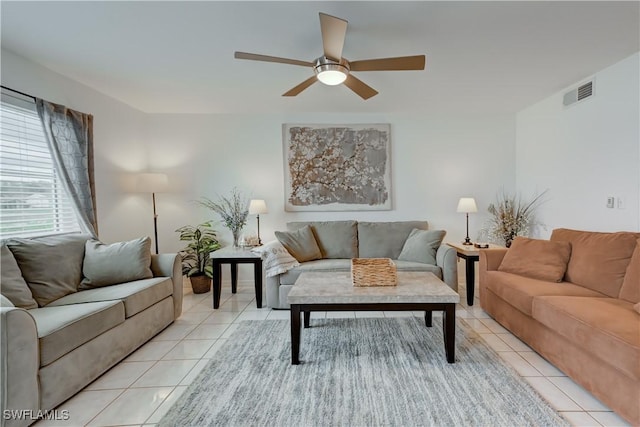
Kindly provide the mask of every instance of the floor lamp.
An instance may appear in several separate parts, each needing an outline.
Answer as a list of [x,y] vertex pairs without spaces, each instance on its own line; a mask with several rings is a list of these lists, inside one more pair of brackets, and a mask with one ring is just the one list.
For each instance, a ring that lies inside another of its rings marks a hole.
[[155,193],[166,190],[168,183],[168,178],[166,174],[160,173],[142,173],[137,176],[137,189],[138,191],[152,194],[153,210],[155,252],[155,254],[159,253],[157,223],[157,217]]
[[261,246],[262,242],[260,236],[260,219],[259,221],[260,214],[268,213],[267,207],[265,201],[260,199],[251,199],[249,207],[249,214],[256,214],[257,220],[257,229],[258,245]]
[[469,236],[469,213],[477,213],[477,207],[474,198],[460,198],[457,208],[457,213],[466,213],[466,237],[462,245],[473,245]]

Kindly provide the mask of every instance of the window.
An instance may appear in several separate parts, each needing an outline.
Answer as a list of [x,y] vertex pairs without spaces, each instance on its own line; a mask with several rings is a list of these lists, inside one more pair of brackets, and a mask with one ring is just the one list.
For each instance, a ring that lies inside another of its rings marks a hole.
[[0,105],[0,238],[17,237],[29,237],[80,231],[74,208],[65,191],[55,170],[42,128],[41,122],[37,114],[34,101],[3,90]]

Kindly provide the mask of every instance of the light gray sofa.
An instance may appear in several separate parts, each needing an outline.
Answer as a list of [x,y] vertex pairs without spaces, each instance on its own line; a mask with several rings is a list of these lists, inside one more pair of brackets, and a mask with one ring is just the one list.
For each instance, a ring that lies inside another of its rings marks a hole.
[[[84,259],[88,236],[65,235],[34,239],[9,240],[2,245],[1,350],[1,394],[2,426],[25,426],[34,422],[39,411],[51,410],[72,396],[173,322],[181,314],[182,300],[182,283],[181,260],[177,254],[150,255],[147,243],[141,258],[145,263],[145,278],[111,285],[96,283],[98,275],[94,276],[93,289],[79,290],[86,287],[87,277],[83,275],[83,268],[99,269],[102,276],[111,269],[114,276],[121,277],[131,271],[136,260],[127,260],[113,251],[106,254],[115,265],[89,265]],[[24,411],[18,416],[9,416],[7,411]],[[26,291],[15,284],[24,283],[28,285]],[[17,302],[28,308],[18,308],[12,301]]]
[[336,221],[317,222],[287,222],[287,230],[292,231],[298,230],[308,225],[312,230],[322,255],[322,259],[303,262],[298,266],[282,274],[266,278],[266,296],[267,306],[276,309],[288,309],[287,296],[299,275],[303,272],[318,271],[350,271],[352,258],[389,258],[394,260],[398,271],[422,271],[431,272],[441,279],[456,292],[458,287],[456,250],[446,245],[440,245],[435,254],[435,264],[398,259],[407,239],[414,229],[428,230],[428,221],[376,222]]

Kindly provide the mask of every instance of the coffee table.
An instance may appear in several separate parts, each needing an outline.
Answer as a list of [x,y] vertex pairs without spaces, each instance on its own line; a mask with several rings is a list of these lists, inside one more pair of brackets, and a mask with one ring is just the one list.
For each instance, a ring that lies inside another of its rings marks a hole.
[[460,300],[459,295],[432,273],[424,272],[398,272],[398,286],[364,287],[353,287],[350,272],[303,272],[298,278],[288,295],[287,300],[291,307],[292,364],[299,364],[299,357],[301,326],[300,322],[301,312],[304,316],[304,327],[308,329],[310,322],[310,312],[315,311],[425,311],[425,325],[432,327],[432,311],[443,311],[443,330],[446,358],[448,363],[455,363],[455,306]]

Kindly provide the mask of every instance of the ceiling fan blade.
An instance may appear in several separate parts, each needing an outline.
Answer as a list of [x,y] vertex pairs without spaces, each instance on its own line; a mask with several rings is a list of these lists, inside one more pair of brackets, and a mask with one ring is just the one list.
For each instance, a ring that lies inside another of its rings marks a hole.
[[314,63],[306,61],[297,60],[285,58],[264,55],[256,54],[241,52],[235,52],[234,57],[237,59],[242,59],[269,62],[289,64],[309,67],[313,67]]
[[342,57],[342,53],[347,29],[348,21],[319,12],[324,52],[324,56],[339,62]]
[[365,100],[366,100],[378,94],[378,92],[360,80],[353,76],[350,73],[344,83],[345,85]]
[[283,96],[295,96],[297,95],[317,81],[317,79],[315,75],[299,84],[282,95]]
[[363,60],[350,62],[350,71],[384,71],[407,70],[424,70],[426,59],[425,55],[419,55],[415,56],[411,56],[387,58]]

